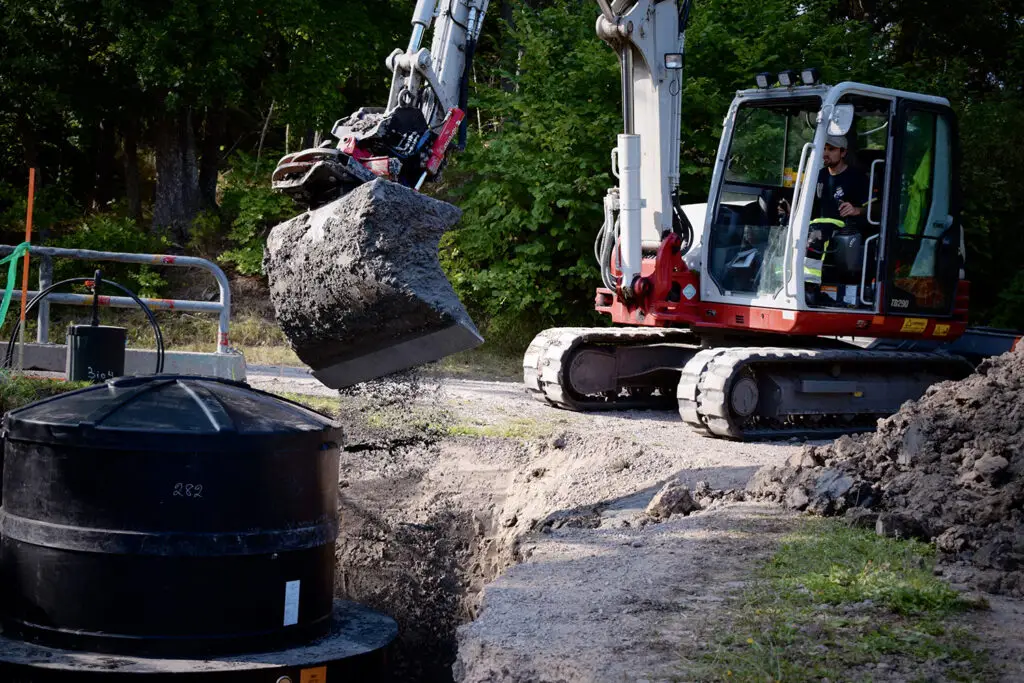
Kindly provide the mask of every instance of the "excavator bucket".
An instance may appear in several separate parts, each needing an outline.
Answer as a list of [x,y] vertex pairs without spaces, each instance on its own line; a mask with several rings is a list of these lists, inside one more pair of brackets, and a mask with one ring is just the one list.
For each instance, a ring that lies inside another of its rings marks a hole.
[[264,265],[278,322],[299,358],[311,368],[315,377],[329,388],[342,388],[436,360],[478,346],[483,340],[441,269],[437,254],[440,236],[455,225],[462,214],[458,208],[387,180],[378,179],[360,185],[340,198],[298,216],[272,229],[265,249]]

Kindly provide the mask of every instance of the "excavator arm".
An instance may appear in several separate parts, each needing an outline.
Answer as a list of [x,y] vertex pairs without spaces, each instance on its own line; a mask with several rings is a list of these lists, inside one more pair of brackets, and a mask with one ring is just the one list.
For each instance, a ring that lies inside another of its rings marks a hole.
[[[273,186],[310,210],[271,231],[264,260],[277,319],[297,354],[326,386],[339,388],[435,360],[477,346],[483,341],[440,267],[436,252],[439,235],[458,221],[458,209],[419,194],[420,187],[439,176],[465,117],[468,75],[489,0],[417,0],[408,47],[393,51],[386,62],[393,75],[387,106],[379,108],[364,107],[334,124],[330,143],[283,157],[272,175]],[[664,232],[675,227],[673,196],[677,184],[684,15],[677,0],[599,0],[598,35],[615,48],[622,61],[624,131],[618,140],[615,168],[620,184],[608,192],[599,259],[605,267],[612,251],[618,255],[617,273],[603,273],[626,300],[643,284],[639,267],[645,241],[658,245]],[[422,46],[432,27],[431,49]]]
[[623,129],[613,153],[613,172],[619,181],[618,186],[609,189],[605,202],[605,220],[594,246],[604,285],[629,301],[639,294],[642,253],[656,250],[668,232],[680,235],[680,248],[684,253],[694,238],[677,200],[681,127],[682,86],[685,36],[692,1],[660,0],[597,0],[601,10],[596,27],[597,35],[612,47],[619,56],[622,87]]
[[[385,62],[393,75],[387,107],[364,107],[335,123],[332,130],[333,140],[322,146],[287,155],[281,159],[272,176],[272,188],[289,195],[298,203],[314,208],[332,201],[359,185],[379,177],[419,190],[425,182],[434,180],[440,175],[454,139],[464,125],[469,75],[477,41],[488,6],[488,0],[418,0],[412,19],[412,31],[407,48],[393,50]],[[432,48],[423,47],[425,36],[433,23]]]

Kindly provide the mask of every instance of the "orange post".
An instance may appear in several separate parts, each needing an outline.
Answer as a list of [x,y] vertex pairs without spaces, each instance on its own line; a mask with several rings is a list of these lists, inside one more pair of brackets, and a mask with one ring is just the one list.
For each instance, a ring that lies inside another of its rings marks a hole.
[[[34,195],[35,168],[30,168],[29,178],[27,210],[25,242],[31,242]],[[23,269],[21,307],[20,318],[22,330],[24,329],[26,316],[27,294],[29,278],[29,254],[27,250],[24,256]]]
[[[20,373],[24,367],[24,338],[26,323],[27,294],[29,277],[29,267],[30,253],[26,251],[24,257],[23,268],[22,289],[18,346],[18,358],[17,369]],[[35,169],[30,167],[26,223],[26,231],[25,242],[31,242],[32,226],[32,216],[34,200],[34,191]]]

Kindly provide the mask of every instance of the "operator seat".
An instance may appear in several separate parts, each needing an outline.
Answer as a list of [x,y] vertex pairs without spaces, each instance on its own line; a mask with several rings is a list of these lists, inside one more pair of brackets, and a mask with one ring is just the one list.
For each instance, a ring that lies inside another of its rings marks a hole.
[[757,202],[761,212],[762,220],[762,225],[773,225],[777,223],[778,216],[777,214],[779,202],[779,198],[778,191],[774,188],[763,188],[759,194]]

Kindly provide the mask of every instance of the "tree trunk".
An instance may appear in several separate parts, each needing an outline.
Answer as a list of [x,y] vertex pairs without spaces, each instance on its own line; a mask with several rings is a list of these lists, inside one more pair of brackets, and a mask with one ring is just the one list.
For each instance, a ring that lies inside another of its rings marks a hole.
[[122,128],[123,136],[122,140],[125,184],[125,191],[130,215],[138,222],[142,220],[142,208],[138,151],[138,122],[131,118]]
[[103,120],[99,124],[96,138],[93,181],[90,191],[91,199],[88,203],[93,209],[98,209],[113,199],[114,176],[116,172],[116,145],[115,128],[109,120]]
[[156,133],[156,169],[157,175],[153,219],[153,230],[167,232],[181,247],[187,243],[191,224],[199,211],[199,185],[195,139],[190,111],[186,110],[165,117],[158,122]]
[[221,159],[220,154],[220,148],[223,142],[227,116],[226,111],[222,106],[214,106],[207,109],[201,147],[201,155],[199,173],[199,185],[201,209],[217,211],[218,207],[216,198],[218,177]]

